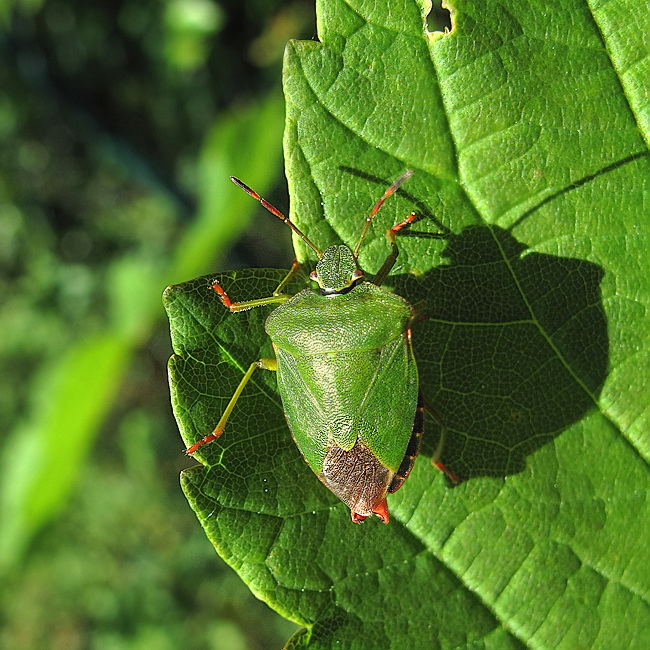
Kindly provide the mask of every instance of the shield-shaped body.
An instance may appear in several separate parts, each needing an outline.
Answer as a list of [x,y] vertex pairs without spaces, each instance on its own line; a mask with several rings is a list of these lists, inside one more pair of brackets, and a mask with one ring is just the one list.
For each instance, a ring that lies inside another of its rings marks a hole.
[[311,290],[304,290],[273,311],[266,321],[266,330],[272,340],[277,356],[278,385],[290,430],[305,460],[323,483],[350,507],[356,521],[386,511],[385,498],[404,459],[411,438],[418,401],[418,377],[409,334],[414,309],[406,300],[371,283],[362,282],[346,292],[326,296]]

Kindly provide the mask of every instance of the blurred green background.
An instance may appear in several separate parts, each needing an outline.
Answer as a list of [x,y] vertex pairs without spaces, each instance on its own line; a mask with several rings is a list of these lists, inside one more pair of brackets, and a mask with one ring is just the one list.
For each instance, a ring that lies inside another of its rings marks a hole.
[[220,269],[255,266],[288,266],[292,258],[289,232],[227,179],[235,173],[283,209],[288,203],[282,172],[283,105],[280,86],[283,49],[288,38],[314,38],[315,22],[312,0],[118,0],[108,1],[26,0],[5,3],[0,10],[0,139],[0,332],[2,387],[0,399],[0,647],[10,649],[228,648],[279,648],[296,628],[261,603],[216,555],[178,487],[178,472],[194,462],[185,457],[170,406],[165,366],[172,349],[160,297],[166,285]]

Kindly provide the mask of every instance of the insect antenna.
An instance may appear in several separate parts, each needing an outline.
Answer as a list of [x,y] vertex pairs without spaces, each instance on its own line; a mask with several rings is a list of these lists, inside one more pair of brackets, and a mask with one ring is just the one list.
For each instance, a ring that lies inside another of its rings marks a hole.
[[276,208],[268,202],[257,193],[236,177],[232,176],[230,178],[233,183],[234,183],[255,199],[260,202],[265,209],[280,219],[294,231],[317,255],[319,259],[322,257],[322,253],[313,243],[289,218],[284,215]]
[[366,219],[365,223],[358,242],[354,250],[354,257],[357,258],[359,253],[360,248],[369,228],[369,227],[375,216],[387,198],[393,194],[403,182],[413,175],[413,170],[407,170],[388,188],[376,204]]

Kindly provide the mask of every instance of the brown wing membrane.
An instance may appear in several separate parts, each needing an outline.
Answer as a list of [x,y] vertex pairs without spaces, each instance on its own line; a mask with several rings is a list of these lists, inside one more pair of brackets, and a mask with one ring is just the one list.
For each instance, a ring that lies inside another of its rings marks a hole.
[[374,514],[378,515],[384,523],[388,523],[389,519],[386,494],[394,492],[402,486],[411,471],[419,451],[424,428],[424,404],[420,392],[411,437],[402,462],[396,474],[386,468],[364,444],[358,441],[351,450],[346,451],[335,445],[328,450],[319,479],[350,508],[353,521],[357,523]]
[[374,514],[378,515],[384,523],[388,523],[388,511],[386,501],[386,494],[395,474],[383,465],[363,443],[358,441],[354,447],[347,451],[335,445],[328,450],[319,479],[350,508],[353,521],[360,522]]

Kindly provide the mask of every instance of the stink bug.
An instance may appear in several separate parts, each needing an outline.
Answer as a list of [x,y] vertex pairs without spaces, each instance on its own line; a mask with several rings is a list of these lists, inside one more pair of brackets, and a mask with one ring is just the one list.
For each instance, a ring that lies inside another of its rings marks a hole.
[[[395,239],[398,232],[417,218],[414,212],[386,232],[392,250],[372,281],[364,281],[364,272],[358,267],[357,258],[370,224],[386,199],[413,173],[409,170],[397,179],[377,202],[367,218],[354,251],[345,245],[333,245],[322,251],[283,214],[237,178],[230,179],[291,228],[318,256],[316,267],[309,277],[318,284],[318,290],[306,289],[293,296],[282,293],[299,268],[297,261],[272,296],[244,302],[233,302],[216,280],[211,285],[225,306],[234,313],[267,304],[282,303],[267,317],[265,329],[271,339],[276,358],[255,360],[246,372],[213,432],[186,449],[188,455],[221,435],[239,396],[257,368],[277,371],[279,389],[287,421],[293,437],[305,460],[320,480],[350,508],[353,522],[360,522],[375,513],[386,524],[389,519],[386,495],[395,492],[408,477],[419,450],[424,424],[424,409],[418,386],[418,374],[411,342],[411,328],[421,314],[403,298],[380,287],[394,265],[399,253]],[[453,479],[458,480],[435,460],[443,447],[444,425],[434,463]]]

